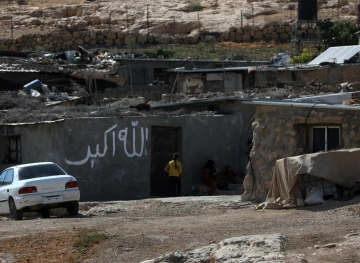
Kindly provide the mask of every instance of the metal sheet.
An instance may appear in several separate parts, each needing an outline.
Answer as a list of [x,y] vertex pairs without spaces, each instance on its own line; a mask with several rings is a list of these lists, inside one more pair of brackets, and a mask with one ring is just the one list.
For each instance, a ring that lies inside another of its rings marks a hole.
[[360,45],[353,45],[355,46],[351,46],[331,47],[329,48],[324,52],[315,58],[315,59],[308,63],[308,65],[318,65],[323,62],[334,62],[337,64],[343,64],[345,59],[349,59],[355,55],[360,52]]

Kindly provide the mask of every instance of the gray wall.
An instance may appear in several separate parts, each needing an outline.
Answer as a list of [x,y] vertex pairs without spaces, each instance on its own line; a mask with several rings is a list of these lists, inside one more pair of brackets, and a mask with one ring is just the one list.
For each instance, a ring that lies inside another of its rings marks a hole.
[[[94,118],[67,119],[60,122],[1,127],[1,133],[6,134],[10,128],[12,134],[21,134],[23,163],[46,161],[52,161],[57,163],[69,173],[78,179],[81,191],[81,201],[100,200],[124,200],[150,198],[151,148],[151,126],[159,126],[180,127],[182,131],[182,155],[183,173],[182,178],[183,188],[182,195],[190,194],[192,185],[200,184],[201,170],[207,160],[213,157],[219,157],[221,168],[228,164],[232,165],[235,171],[243,169],[241,161],[244,138],[244,116],[239,113],[234,114],[213,116],[146,117]],[[164,167],[172,156],[165,157]]]

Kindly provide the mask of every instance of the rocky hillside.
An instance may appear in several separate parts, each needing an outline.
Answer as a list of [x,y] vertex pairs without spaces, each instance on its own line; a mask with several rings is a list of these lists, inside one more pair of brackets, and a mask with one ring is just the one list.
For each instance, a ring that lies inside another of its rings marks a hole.
[[[56,51],[72,46],[89,44],[110,46],[128,44],[132,42],[143,43],[187,43],[192,44],[210,36],[214,37],[219,41],[247,42],[261,40],[287,41],[290,39],[292,22],[297,19],[297,1],[291,0],[282,1],[278,0],[261,1],[251,0],[175,0],[165,1],[161,0],[93,1],[67,4],[50,0],[45,4],[34,0],[25,5],[11,4],[2,6],[0,10],[0,26],[2,30],[0,41],[0,47],[13,50],[23,50],[30,49]],[[318,5],[318,19],[345,19],[357,22],[357,0],[319,0]],[[316,28],[309,28],[305,26],[306,34],[316,34]]]

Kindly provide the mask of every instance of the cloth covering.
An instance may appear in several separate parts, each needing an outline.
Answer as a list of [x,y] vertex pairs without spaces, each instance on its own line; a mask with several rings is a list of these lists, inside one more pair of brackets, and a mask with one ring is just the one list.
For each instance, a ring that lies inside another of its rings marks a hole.
[[353,149],[341,150],[308,154],[280,159],[276,161],[276,165],[271,184],[267,197],[268,198],[275,200],[280,197],[283,200],[297,200],[297,198],[303,198],[296,183],[299,174],[308,174],[322,178],[340,186],[348,188],[355,186],[356,181],[360,179],[360,148],[355,148]]

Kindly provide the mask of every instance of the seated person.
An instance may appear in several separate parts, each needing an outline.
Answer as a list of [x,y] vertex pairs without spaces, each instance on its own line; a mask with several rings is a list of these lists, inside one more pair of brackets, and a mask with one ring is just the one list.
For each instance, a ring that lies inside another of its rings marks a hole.
[[206,186],[210,188],[208,191],[209,196],[210,195],[213,195],[220,181],[221,174],[217,173],[216,174],[215,164],[213,160],[208,160],[202,170],[201,179],[202,183]]
[[237,174],[233,172],[232,167],[229,165],[228,164],[225,168],[225,172],[224,173],[229,183],[235,184],[239,183],[236,177],[237,177]]
[[220,190],[230,190],[228,186],[229,183],[223,171],[220,170],[219,157],[213,157],[214,165],[214,169],[216,174],[218,174],[219,178],[219,183],[218,181],[217,188]]

